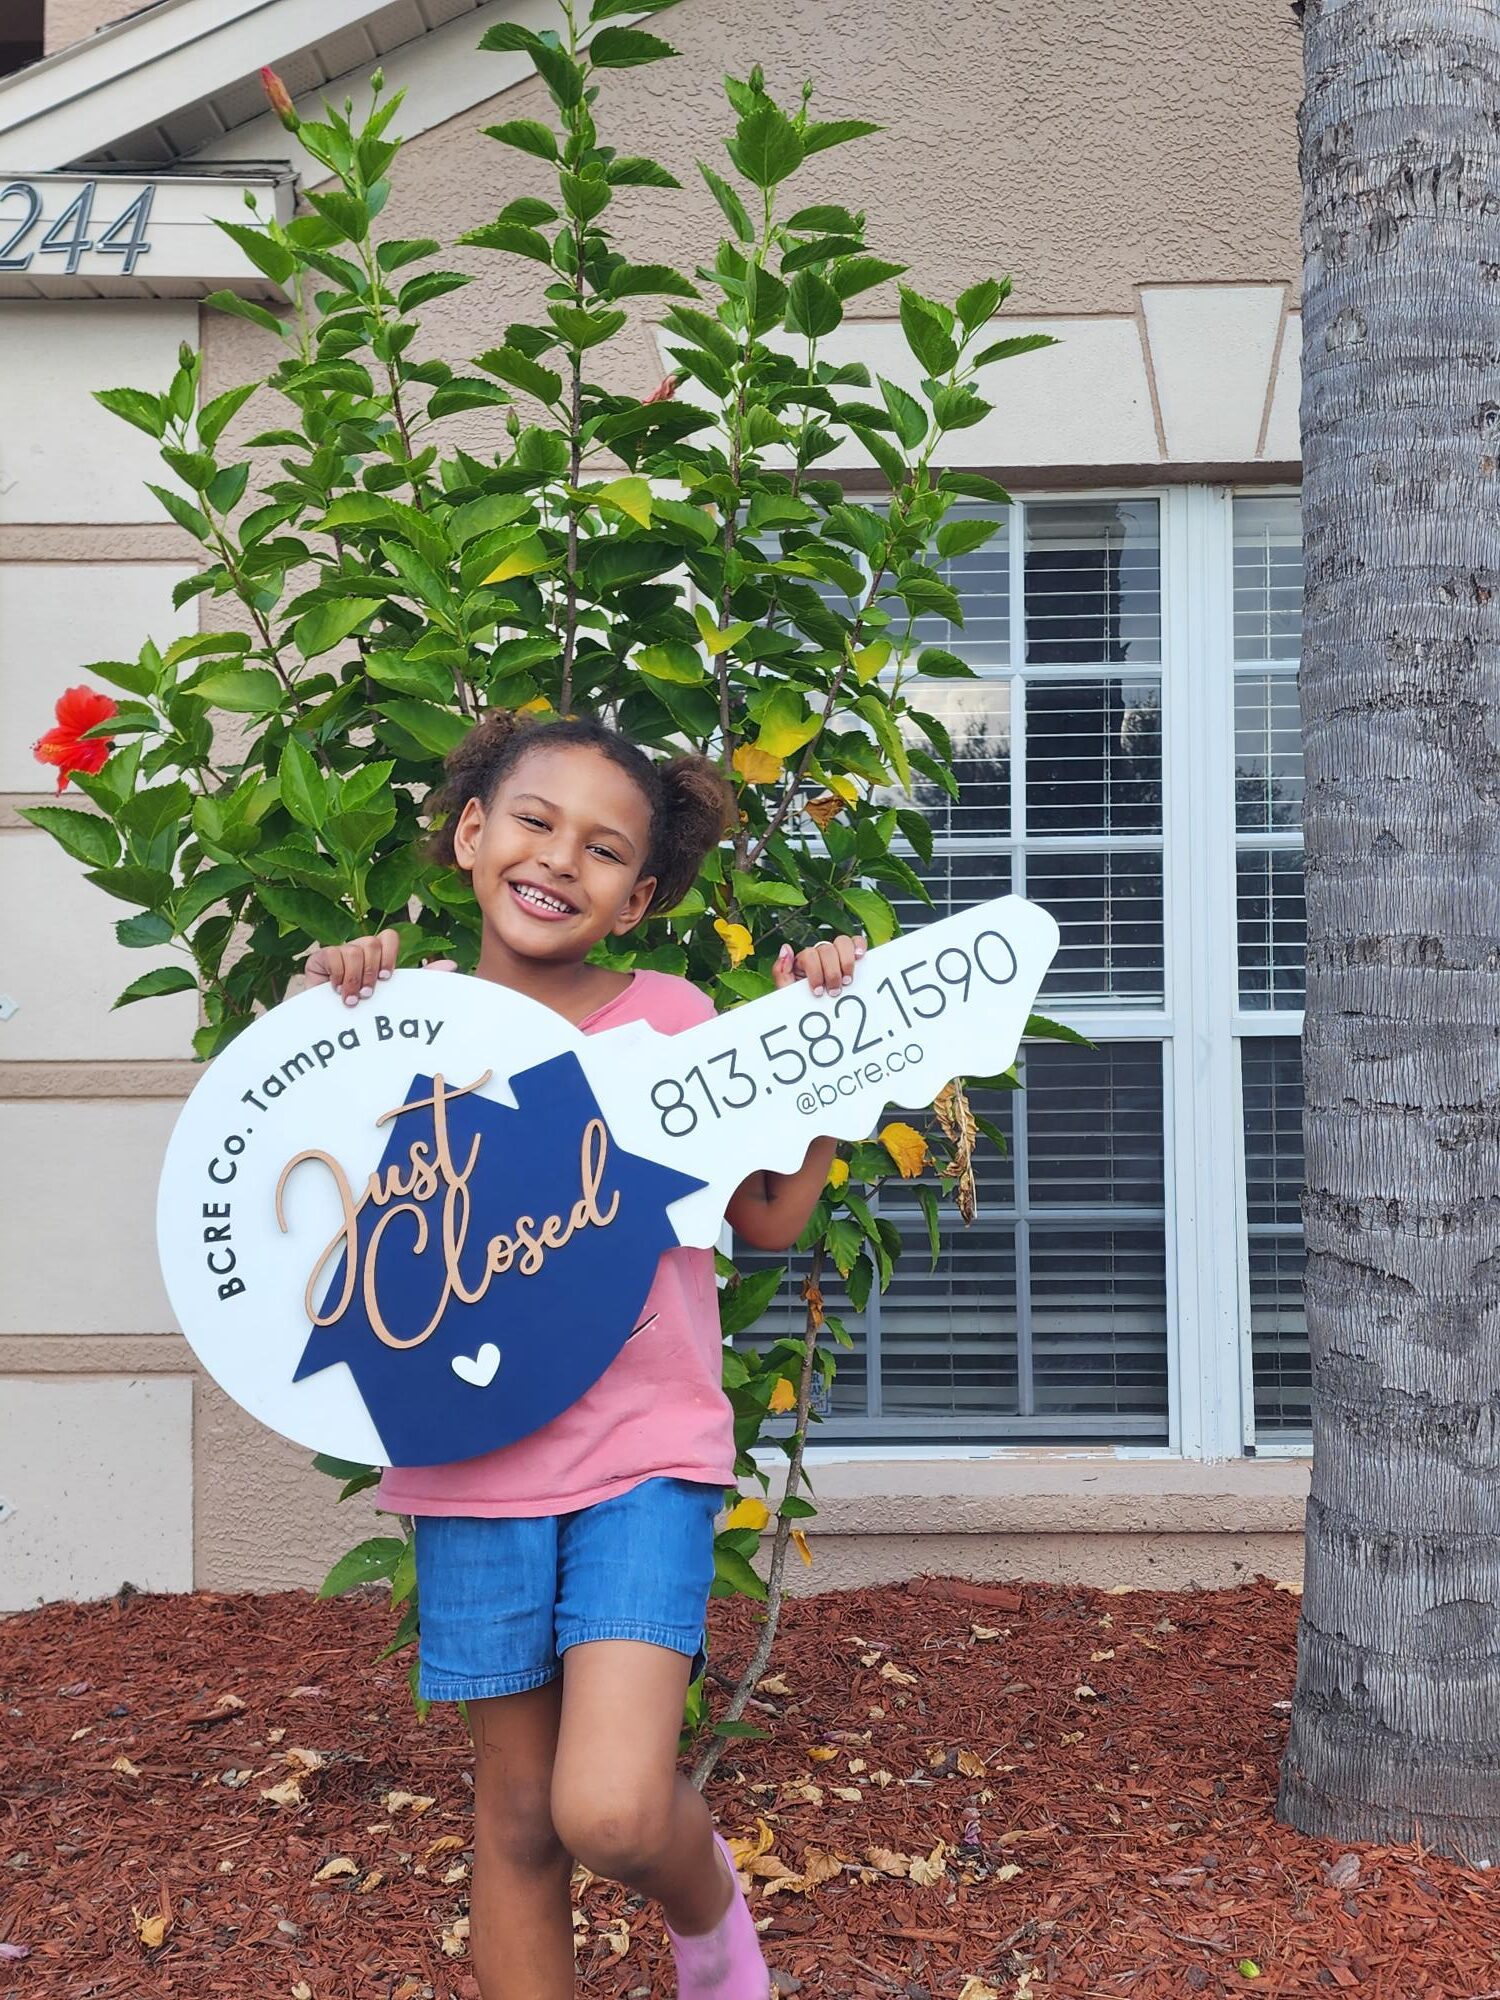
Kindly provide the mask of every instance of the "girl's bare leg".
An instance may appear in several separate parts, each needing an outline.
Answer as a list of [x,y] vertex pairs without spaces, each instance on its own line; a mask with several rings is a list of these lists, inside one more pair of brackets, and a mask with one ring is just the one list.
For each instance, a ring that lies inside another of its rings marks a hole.
[[470,1952],[482,2000],[575,2000],[570,1888],[573,1860],[554,1827],[550,1805],[563,1685],[556,1681],[533,1691],[467,1704],[475,1752],[475,1838],[470,1920]]
[[677,1747],[689,1670],[688,1658],[661,1647],[633,1641],[600,1641],[576,1645],[565,1652],[562,1708],[551,1794],[552,1822],[569,1852],[595,1873],[624,1883],[661,1903],[669,1926],[686,1936],[712,1931],[738,1892],[713,1843],[711,1817],[703,1799],[678,1771]]

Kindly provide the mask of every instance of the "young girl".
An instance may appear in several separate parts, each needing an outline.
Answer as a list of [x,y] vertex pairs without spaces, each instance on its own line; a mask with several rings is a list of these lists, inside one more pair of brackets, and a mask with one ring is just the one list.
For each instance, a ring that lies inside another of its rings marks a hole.
[[[716,1514],[735,1475],[731,1412],[721,1387],[721,1345],[712,1252],[680,1247],[663,1255],[637,1331],[592,1390],[537,1433],[488,1454],[448,1466],[386,1470],[377,1497],[384,1510],[414,1516],[421,1624],[419,1690],[426,1699],[467,1701],[476,1757],[471,1945],[483,2000],[566,2000],[575,1993],[570,1883],[574,1861],[661,1901],[678,1973],[678,2000],[768,2000],[771,1984],[750,1911],[704,1801],[676,1769],[685,1689],[700,1667]],[[587,1033],[639,1019],[672,1033],[712,1016],[712,1004],[686,979],[645,970],[627,974],[588,962],[592,947],[681,900],[732,816],[732,796],[714,766],[699,756],[658,763],[613,730],[581,718],[539,724],[496,710],[450,752],[432,810],[444,816],[428,852],[468,873],[484,919],[477,973],[551,1006]],[[787,1249],[802,1232],[827,1177],[836,1142],[815,1139],[795,1174],[753,1173],[738,1187],[727,1216],[737,1235],[759,1249]],[[388,931],[310,954],[308,981],[329,981],[352,1007],[396,967],[398,934]],[[778,986],[805,975],[816,996],[849,983],[864,940],[844,937],[775,960]]]

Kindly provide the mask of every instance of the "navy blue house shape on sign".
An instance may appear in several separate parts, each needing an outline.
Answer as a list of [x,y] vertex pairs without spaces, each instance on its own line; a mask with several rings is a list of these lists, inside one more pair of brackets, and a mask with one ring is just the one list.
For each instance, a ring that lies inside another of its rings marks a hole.
[[[350,1299],[337,1318],[311,1332],[292,1379],[301,1380],[339,1362],[347,1362],[391,1464],[416,1467],[471,1458],[534,1432],[576,1402],[601,1376],[636,1328],[662,1252],[678,1244],[666,1209],[704,1183],[615,1146],[577,1057],[566,1053],[514,1076],[515,1110],[473,1093],[444,1096],[447,1151],[459,1170],[475,1154],[467,1179],[468,1213],[450,1185],[359,1206],[353,1282],[347,1239],[321,1296],[319,1315],[331,1314],[348,1286]],[[432,1076],[415,1076],[377,1170],[383,1188],[392,1170],[410,1183],[413,1146],[420,1142],[427,1162],[441,1157]],[[511,1264],[485,1278],[491,1240],[511,1238]],[[376,1308],[388,1338],[379,1335],[366,1303],[372,1239]],[[450,1260],[444,1236],[444,1203],[450,1204],[460,1248]],[[465,1089],[461,1079],[444,1079],[446,1093]],[[442,1301],[452,1274],[463,1288]]]

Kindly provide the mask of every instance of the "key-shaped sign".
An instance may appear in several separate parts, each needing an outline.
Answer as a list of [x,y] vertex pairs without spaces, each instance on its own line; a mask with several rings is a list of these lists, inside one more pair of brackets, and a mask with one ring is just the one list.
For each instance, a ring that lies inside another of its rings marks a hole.
[[158,1196],[158,1248],[179,1324],[207,1369],[232,1398],[273,1429],[313,1449],[366,1463],[420,1465],[465,1459],[532,1433],[584,1395],[637,1329],[661,1253],[714,1243],[733,1192],[752,1169],[795,1170],[813,1137],[864,1138],[888,1104],[923,1107],[957,1074],[993,1074],[1011,1065],[1059,932],[1039,906],[1009,896],[951,916],[866,953],[850,986],[817,998],[803,980],[675,1036],[636,1023],[586,1036],[552,1010],[491,981],[432,971],[400,971],[355,1011],[322,986],[266,1012],[213,1063],[188,1099],[169,1143]]

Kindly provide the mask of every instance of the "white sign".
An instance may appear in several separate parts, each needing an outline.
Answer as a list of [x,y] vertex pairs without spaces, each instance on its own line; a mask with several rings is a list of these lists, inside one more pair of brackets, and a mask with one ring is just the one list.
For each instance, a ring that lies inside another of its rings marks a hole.
[[1059,933],[1040,907],[1010,896],[955,915],[866,953],[849,986],[818,1000],[802,981],[674,1036],[637,1023],[586,1036],[555,1012],[491,981],[432,971],[400,971],[355,1011],[322,986],[265,1013],[214,1061],[186,1103],[169,1144],[158,1197],[158,1243],[168,1291],[181,1327],[208,1371],[236,1401],[272,1428],[309,1447],[366,1463],[433,1464],[472,1456],[540,1428],[590,1388],[634,1331],[663,1249],[715,1242],[730,1197],[754,1168],[795,1171],[813,1137],[863,1138],[888,1104],[924,1107],[954,1075],[995,1073],[1011,1065]]

